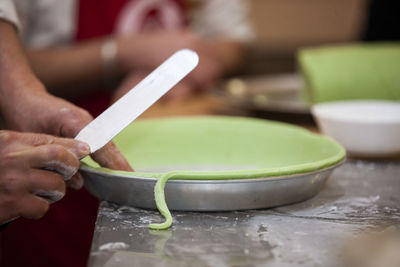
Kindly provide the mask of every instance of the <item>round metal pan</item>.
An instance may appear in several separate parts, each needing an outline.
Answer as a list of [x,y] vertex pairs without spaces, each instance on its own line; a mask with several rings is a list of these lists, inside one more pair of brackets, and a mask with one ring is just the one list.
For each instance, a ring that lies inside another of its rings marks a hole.
[[[190,211],[225,211],[266,208],[289,204],[305,200],[312,197],[318,193],[333,169],[343,163],[341,162],[327,168],[312,172],[276,177],[271,177],[252,179],[218,180],[169,180],[166,185],[165,190],[166,201],[171,210]],[[145,178],[119,175],[102,172],[88,167],[82,166],[80,170],[84,178],[86,188],[98,198],[122,205],[127,205],[141,208],[156,209],[154,198],[154,188],[157,178]]]

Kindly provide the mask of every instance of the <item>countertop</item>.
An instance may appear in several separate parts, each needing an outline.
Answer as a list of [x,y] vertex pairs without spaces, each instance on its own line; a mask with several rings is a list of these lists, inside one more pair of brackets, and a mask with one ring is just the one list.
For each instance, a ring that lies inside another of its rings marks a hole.
[[[398,158],[391,160],[365,160],[349,159],[334,171],[318,195],[301,203],[271,209],[228,212],[173,212],[173,226],[167,231],[150,231],[147,226],[151,222],[161,222],[162,218],[158,211],[140,209],[108,203],[104,201],[100,204],[88,267],[137,266],[295,266],[342,266],[342,255],[346,245],[356,238],[371,232],[379,232],[389,227],[400,226],[400,162]],[[145,118],[162,116],[216,114],[241,115],[249,115],[207,96],[189,99],[182,103],[158,103],[143,114]],[[311,125],[302,125],[313,131],[317,130]]]
[[168,231],[149,231],[148,223],[163,220],[157,211],[145,210],[102,202],[99,210],[89,263],[89,267],[132,266],[312,266],[341,266],[341,255],[344,245],[352,239],[369,231],[380,231],[385,228],[400,225],[400,161],[391,161],[347,160],[344,164],[335,170],[319,194],[313,198],[297,204],[270,209],[215,213],[195,212],[173,212],[174,224]]

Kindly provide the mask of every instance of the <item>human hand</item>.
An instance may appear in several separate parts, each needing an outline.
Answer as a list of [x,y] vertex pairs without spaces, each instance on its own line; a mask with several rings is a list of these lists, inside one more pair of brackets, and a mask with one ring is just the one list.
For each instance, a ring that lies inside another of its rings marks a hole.
[[[147,76],[151,71],[135,71],[127,75],[126,75],[120,84],[113,93],[111,101],[113,103],[123,96]],[[193,87],[190,82],[186,77],[176,85],[164,96],[163,96],[161,100],[174,101],[178,101],[183,99],[187,96],[193,91]]]
[[37,219],[43,216],[49,208],[49,204],[60,200],[65,194],[65,185],[64,181],[70,181],[74,186],[78,181],[73,181],[71,178],[77,171],[79,167],[79,159],[89,154],[90,149],[88,145],[82,142],[71,139],[54,137],[49,135],[29,133],[22,133],[1,130],[0,133],[0,224],[19,216],[30,218]]
[[197,52],[199,56],[199,64],[195,70],[188,76],[187,80],[190,80],[191,87],[198,89],[206,88],[222,75],[222,70],[223,66],[219,63],[218,57],[215,53],[213,47],[213,43],[209,42],[190,31],[186,30],[180,31],[158,31],[146,33],[142,33],[138,35],[117,38],[118,51],[117,61],[119,68],[125,72],[129,73],[133,71],[147,71],[152,70],[157,67],[166,59],[178,50],[186,48],[191,49]]
[[[74,138],[84,126],[86,126],[92,119],[91,115],[86,111],[62,99],[52,96],[45,91],[33,90],[26,90],[18,94],[13,95],[9,102],[13,104],[3,109],[3,114],[6,122],[10,129],[27,132],[45,133],[58,136]],[[113,143],[109,142],[106,146],[91,155],[101,166],[114,169],[129,171],[133,171],[129,164]],[[79,172],[76,179],[81,180],[81,184],[84,185]]]

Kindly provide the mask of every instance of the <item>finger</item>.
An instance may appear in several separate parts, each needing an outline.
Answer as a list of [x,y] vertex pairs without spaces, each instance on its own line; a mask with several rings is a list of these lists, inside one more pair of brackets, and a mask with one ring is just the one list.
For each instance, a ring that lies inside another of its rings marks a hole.
[[127,93],[142,80],[151,72],[149,71],[136,71],[127,75],[119,86],[114,92],[111,103],[113,103],[123,96]]
[[80,131],[84,127],[91,121],[94,119],[86,110],[79,108],[75,106],[70,107],[61,109],[59,114],[54,118],[59,126],[59,131],[57,134],[61,136],[74,138]]
[[133,171],[132,167],[130,166],[128,162],[113,142],[110,142],[101,149],[92,154],[92,158],[97,162],[103,167],[104,167],[117,170],[129,171]]
[[57,172],[66,180],[70,179],[72,175],[76,173],[79,167],[79,161],[77,157],[63,146],[59,145],[51,144],[53,145],[44,145],[27,149],[22,151],[12,153],[13,155],[18,157],[26,162],[29,166],[33,168],[44,169]]
[[178,84],[170,91],[166,94],[165,99],[168,101],[177,102],[188,97],[191,93],[193,90],[189,83],[184,80],[185,81],[182,81]]
[[39,146],[53,144],[59,145],[64,147],[73,153],[79,158],[82,158],[90,153],[90,149],[89,145],[83,142],[76,140],[68,138],[62,138],[54,136],[44,134],[30,133],[16,133],[18,139],[22,144],[26,144],[32,146]]
[[50,203],[54,203],[64,197],[66,191],[66,187],[65,183],[59,175],[55,173],[43,170],[33,170],[30,172],[29,187],[29,193],[31,193],[46,200]]
[[44,216],[47,211],[48,211],[49,207],[49,202],[39,197],[29,194],[31,195],[27,195],[19,201],[17,208],[17,212],[20,216],[31,219],[38,219]]
[[79,190],[83,187],[84,183],[82,175],[78,172],[74,174],[75,175],[71,177],[71,179],[66,182],[68,187],[73,188],[71,189]]
[[[60,135],[68,137],[75,137],[83,127],[84,127],[93,119],[85,110],[75,107],[73,108],[64,108],[61,115],[59,120],[57,120],[57,125],[60,125]],[[97,152],[93,154],[95,159],[101,166],[116,169],[129,171],[133,171],[129,164],[116,147],[112,145],[107,145]]]
[[33,192],[34,195],[46,201],[50,204],[54,203],[60,200],[64,197],[65,194],[64,194],[59,191],[50,191],[42,190],[38,190]]
[[188,76],[188,78],[192,80],[196,85],[196,88],[207,87],[209,86],[220,77],[221,77],[221,71],[216,61],[207,56],[206,56],[201,57],[199,61],[203,63],[197,68],[192,71]]

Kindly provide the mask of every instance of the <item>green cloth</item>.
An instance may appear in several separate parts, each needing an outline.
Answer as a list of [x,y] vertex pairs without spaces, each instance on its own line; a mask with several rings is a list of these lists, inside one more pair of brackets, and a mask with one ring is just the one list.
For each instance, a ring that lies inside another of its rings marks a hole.
[[367,44],[358,44],[315,48],[303,49],[298,54],[298,60],[304,83],[303,90],[303,95],[306,101],[312,103],[357,99],[400,100],[400,43],[371,43]]

